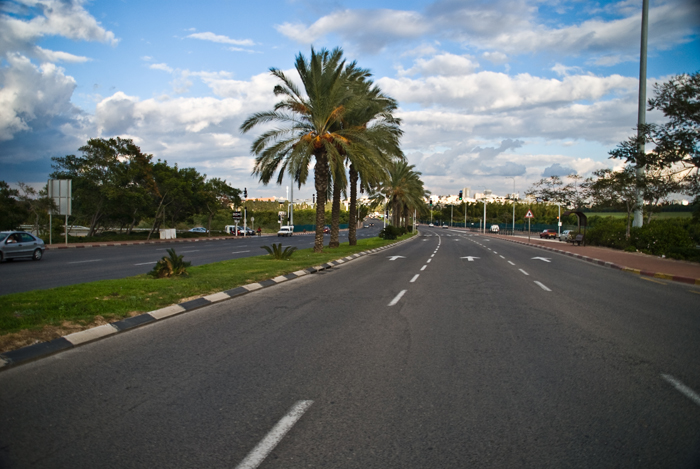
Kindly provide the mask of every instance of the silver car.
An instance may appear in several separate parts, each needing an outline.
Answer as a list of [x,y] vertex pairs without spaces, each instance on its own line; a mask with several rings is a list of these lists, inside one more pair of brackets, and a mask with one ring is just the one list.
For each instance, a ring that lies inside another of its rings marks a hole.
[[559,237],[560,241],[567,241],[570,233],[573,231],[571,230],[566,230],[562,231]]
[[29,233],[21,231],[4,231],[0,233],[0,261],[26,257],[35,260],[41,260],[45,249],[45,245],[43,241]]

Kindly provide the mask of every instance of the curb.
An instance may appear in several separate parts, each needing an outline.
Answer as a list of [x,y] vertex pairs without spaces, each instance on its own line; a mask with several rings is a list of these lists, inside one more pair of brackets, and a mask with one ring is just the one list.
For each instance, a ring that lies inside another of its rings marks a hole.
[[162,320],[171,317],[235,298],[294,279],[333,268],[359,258],[392,248],[413,240],[419,236],[414,236],[408,239],[382,247],[360,252],[320,265],[262,281],[237,287],[152,311],[104,325],[73,333],[50,341],[33,344],[16,350],[0,353],[0,371],[43,358],[123,332]]
[[[75,249],[98,247],[119,246],[123,246],[146,245],[150,244],[173,243],[193,242],[212,241],[231,240],[239,238],[243,239],[243,236],[237,237],[232,236],[230,237],[196,238],[186,238],[163,240],[136,241],[120,242],[98,243],[87,244],[89,243],[63,245],[59,244],[46,245],[46,250]],[[251,237],[247,237],[246,239],[253,238]]]
[[576,258],[602,266],[611,268],[625,272],[642,276],[646,276],[694,285],[700,285],[700,278],[695,278],[680,276],[658,272],[654,272],[631,268],[589,257],[574,253],[536,244],[532,244],[506,238],[497,238],[511,242],[550,251]]

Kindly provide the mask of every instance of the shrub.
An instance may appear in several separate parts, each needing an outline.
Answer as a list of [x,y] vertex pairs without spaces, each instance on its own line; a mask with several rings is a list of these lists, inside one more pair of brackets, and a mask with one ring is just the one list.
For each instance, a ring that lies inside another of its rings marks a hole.
[[635,246],[639,250],[646,253],[656,255],[662,255],[667,253],[673,248],[692,248],[694,243],[687,230],[683,227],[683,223],[679,223],[672,220],[652,220],[651,223],[640,228],[632,228],[630,238],[630,244]]
[[288,246],[282,251],[282,243],[274,244],[273,242],[272,247],[268,246],[261,246],[261,248],[266,250],[270,255],[272,257],[277,260],[289,260],[297,248],[296,247]]
[[672,247],[667,250],[665,254],[667,257],[681,260],[685,260],[697,262],[700,262],[700,249],[692,247]]
[[392,240],[406,233],[406,229],[403,227],[397,227],[392,225],[388,225],[383,229],[382,229],[378,235],[381,239]]
[[586,233],[586,243],[590,245],[595,245],[609,247],[619,249],[625,249],[629,244],[626,238],[626,220],[615,219],[610,216],[605,218],[596,218],[594,226],[588,229]]
[[183,261],[183,255],[177,255],[174,249],[167,249],[168,256],[165,256],[157,262],[155,267],[147,274],[156,278],[160,278],[176,276],[187,276],[186,268],[190,266],[192,262],[187,262]]

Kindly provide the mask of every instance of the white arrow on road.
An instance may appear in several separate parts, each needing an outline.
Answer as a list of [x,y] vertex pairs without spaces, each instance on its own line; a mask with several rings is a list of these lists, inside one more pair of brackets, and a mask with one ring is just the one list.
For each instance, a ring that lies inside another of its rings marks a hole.
[[390,256],[388,257],[390,261],[393,261],[399,258],[406,258],[403,256]]
[[461,259],[468,259],[469,262],[471,262],[475,259],[480,259],[479,257],[467,256],[465,257],[461,257]]
[[545,262],[549,263],[551,262],[549,258],[539,257],[534,257],[531,259],[536,259],[541,260]]

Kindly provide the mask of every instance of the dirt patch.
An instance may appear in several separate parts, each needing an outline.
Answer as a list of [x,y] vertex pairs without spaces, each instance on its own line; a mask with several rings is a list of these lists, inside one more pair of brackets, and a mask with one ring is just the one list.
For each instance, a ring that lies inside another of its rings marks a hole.
[[[84,324],[67,321],[63,321],[60,326],[48,325],[40,329],[28,330],[19,331],[19,332],[0,335],[0,353],[14,350],[41,342],[47,342],[66,335],[110,323],[119,319],[115,318],[106,319],[101,316],[96,316],[93,321]],[[127,317],[132,317],[143,313],[134,311],[127,314]]]

